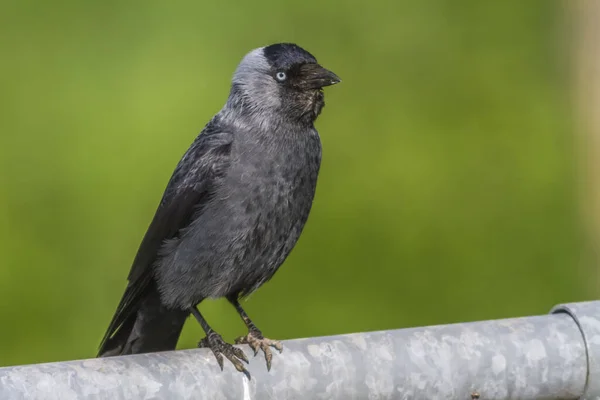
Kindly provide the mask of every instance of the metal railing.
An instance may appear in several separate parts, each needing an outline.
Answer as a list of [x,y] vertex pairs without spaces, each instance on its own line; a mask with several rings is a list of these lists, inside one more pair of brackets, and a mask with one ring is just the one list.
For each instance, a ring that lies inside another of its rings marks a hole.
[[580,399],[585,400],[600,399],[600,301],[559,305],[549,315],[354,334],[284,341],[284,352],[274,356],[272,372],[267,372],[263,358],[251,359],[248,369],[252,376],[250,381],[227,362],[222,373],[209,349],[201,349],[0,368],[0,400],[41,399],[48,400],[95,399],[126,400],[147,399],[344,399],[487,400]]

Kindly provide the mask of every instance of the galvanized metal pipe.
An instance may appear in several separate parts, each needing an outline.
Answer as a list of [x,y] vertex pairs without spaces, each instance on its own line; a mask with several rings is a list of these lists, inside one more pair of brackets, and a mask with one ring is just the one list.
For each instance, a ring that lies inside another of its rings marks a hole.
[[0,400],[41,399],[49,400],[94,399],[215,399],[363,399],[468,400],[479,395],[480,400],[586,399],[600,399],[600,302],[565,304],[555,307],[550,315],[355,334],[285,341],[283,354],[274,354],[272,371],[267,373],[263,359],[251,359],[249,370],[253,379],[247,379],[226,362],[224,372],[220,371],[213,356],[208,350],[202,349],[0,368]]

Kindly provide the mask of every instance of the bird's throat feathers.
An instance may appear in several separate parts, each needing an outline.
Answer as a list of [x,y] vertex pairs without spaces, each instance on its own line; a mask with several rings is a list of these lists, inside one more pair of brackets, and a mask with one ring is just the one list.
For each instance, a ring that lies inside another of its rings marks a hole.
[[304,94],[307,98],[303,102],[293,103],[280,99],[277,93],[265,93],[269,88],[257,89],[254,85],[250,86],[237,83],[233,83],[229,97],[225,105],[219,113],[224,123],[234,124],[238,128],[243,129],[249,126],[259,127],[263,130],[312,128],[316,119],[324,105],[323,93],[319,91]]

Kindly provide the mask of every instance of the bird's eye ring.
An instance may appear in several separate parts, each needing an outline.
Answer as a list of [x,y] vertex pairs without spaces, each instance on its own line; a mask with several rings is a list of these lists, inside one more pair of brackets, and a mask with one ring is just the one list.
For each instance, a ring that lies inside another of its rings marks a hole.
[[278,71],[275,76],[276,79],[280,82],[286,81],[287,77],[286,73],[282,71]]

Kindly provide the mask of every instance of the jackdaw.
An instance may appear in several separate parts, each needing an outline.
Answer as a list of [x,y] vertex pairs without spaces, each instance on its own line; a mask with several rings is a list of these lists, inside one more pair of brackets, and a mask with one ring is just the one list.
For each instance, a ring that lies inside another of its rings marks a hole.
[[283,346],[277,341],[265,338],[240,305],[240,299],[250,294],[273,276],[295,245],[307,220],[314,196],[321,159],[321,143],[314,124],[324,105],[323,87],[341,82],[335,74],[319,65],[313,55],[295,44],[282,43],[256,49],[247,54],[236,69],[226,104],[202,130],[178,164],[167,186],[154,217],[142,241],[128,276],[128,284],[100,346],[99,357],[171,350],[175,348],[186,318],[192,313],[207,334],[197,345],[210,348],[222,369],[224,355],[240,372],[248,373],[241,361],[248,362],[244,352],[223,340],[209,325],[196,306],[205,299],[226,297],[238,312],[248,329],[247,335],[236,340],[238,344],[248,344],[256,355],[260,348],[265,354],[267,369],[271,367],[271,347],[281,351]]

